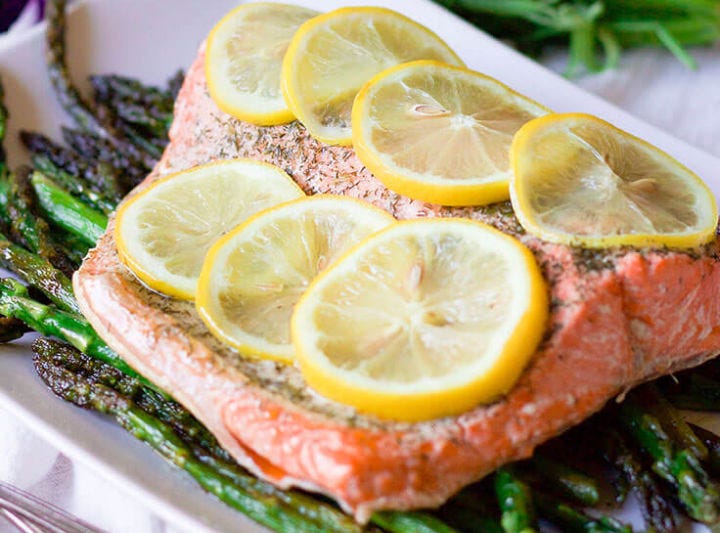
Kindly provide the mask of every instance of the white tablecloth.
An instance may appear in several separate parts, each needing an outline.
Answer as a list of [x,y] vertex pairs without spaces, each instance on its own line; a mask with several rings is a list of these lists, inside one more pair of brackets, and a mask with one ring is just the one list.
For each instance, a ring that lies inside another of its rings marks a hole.
[[[654,50],[637,51],[625,56],[618,70],[576,80],[578,84],[653,124],[720,157],[720,49],[695,51],[700,65],[699,71],[689,71],[665,52]],[[173,530],[149,511],[141,502],[115,488],[83,466],[73,462],[34,434],[11,414],[0,409],[0,478],[35,494],[104,529],[115,532],[158,533]],[[564,58],[560,55],[546,61],[551,68],[562,71]],[[15,531],[0,519],[0,533]]]

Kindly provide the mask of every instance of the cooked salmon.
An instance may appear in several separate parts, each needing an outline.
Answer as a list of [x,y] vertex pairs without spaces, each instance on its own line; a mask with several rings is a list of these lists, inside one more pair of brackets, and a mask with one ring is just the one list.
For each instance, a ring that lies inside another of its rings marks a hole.
[[450,209],[414,201],[389,191],[367,171],[350,148],[323,145],[311,138],[299,123],[262,128],[243,123],[220,111],[207,94],[202,50],[189,72],[177,102],[170,143],[158,165],[140,188],[164,175],[218,159],[248,157],[276,164],[288,172],[307,193],[336,193],[362,199],[388,211],[398,218],[457,216],[479,219],[521,239],[535,254],[551,291],[551,316],[543,342],[520,379],[507,396],[491,405],[481,405],[459,416],[416,423],[388,422],[359,414],[350,407],[324,399],[307,388],[298,370],[278,363],[247,358],[217,341],[205,328],[191,303],[167,298],[144,287],[119,260],[113,237],[113,223],[73,279],[82,311],[105,340],[136,369],[176,397],[213,432],[237,461],[255,474],[282,487],[296,486],[328,495],[363,522],[379,509],[409,509],[437,506],[467,484],[476,481],[504,463],[528,457],[537,445],[599,410],[603,404],[638,383],[672,371],[696,365],[720,352],[720,265],[717,242],[688,252],[659,249],[619,249],[591,251],[543,242],[523,232],[507,203],[481,208]]

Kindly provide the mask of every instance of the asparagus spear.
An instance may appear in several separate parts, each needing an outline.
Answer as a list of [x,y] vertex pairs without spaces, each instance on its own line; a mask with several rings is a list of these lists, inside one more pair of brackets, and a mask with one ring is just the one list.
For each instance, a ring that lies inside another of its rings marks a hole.
[[51,0],[47,5],[47,32],[46,36],[48,73],[52,84],[62,106],[82,129],[109,141],[116,148],[128,154],[128,156],[140,162],[149,170],[154,164],[154,159],[135,146],[120,132],[114,127],[112,123],[95,114],[92,109],[82,98],[79,92],[72,83],[65,57],[65,33],[66,25],[65,12],[66,0]]
[[79,406],[91,409],[113,416],[120,425],[136,437],[148,444],[165,458],[190,474],[203,488],[223,501],[246,514],[259,523],[279,531],[323,531],[318,524],[308,519],[278,499],[268,495],[254,494],[236,485],[232,481],[216,472],[196,459],[189,448],[175,434],[168,426],[143,411],[118,392],[103,385],[89,381],[36,355],[35,364],[39,375],[56,395]]
[[118,201],[107,199],[95,191],[88,188],[74,176],[62,169],[56,166],[50,158],[42,154],[35,154],[32,158],[33,164],[35,168],[49,178],[53,180],[61,187],[76,197],[88,206],[106,215],[112,213]]
[[74,234],[69,233],[59,228],[51,228],[51,236],[55,247],[61,250],[67,258],[77,266],[80,265],[89,251],[90,247],[85,241]]
[[42,304],[30,298],[26,288],[18,282],[9,278],[0,280],[0,314],[9,317],[21,320],[31,328],[42,335],[53,336],[66,341],[87,354],[111,365],[129,375],[142,380],[144,384],[153,388],[157,388],[140,376],[111,349],[97,334],[85,319],[76,314],[63,311],[47,305]]
[[597,504],[600,498],[597,481],[591,477],[566,464],[557,461],[540,453],[536,453],[531,461],[535,472],[542,478],[543,483],[557,489],[558,492],[581,504],[591,506]]
[[662,487],[654,475],[643,467],[641,458],[627,444],[624,438],[615,430],[611,429],[603,434],[603,452],[607,461],[619,471],[639,501],[641,510],[646,526],[657,533],[671,533],[677,530],[678,524],[673,508]]
[[466,487],[443,505],[437,512],[438,516],[445,522],[461,531],[492,533],[503,533],[499,518],[499,510],[492,505],[494,499],[491,489],[486,482]]
[[38,198],[40,206],[48,219],[61,228],[77,236],[90,245],[94,245],[103,233],[107,224],[107,217],[101,213],[96,211],[74,198],[68,193],[56,185],[44,175],[36,171],[30,179]]
[[21,247],[10,242],[4,235],[0,234],[0,261],[3,266],[11,270],[23,278],[26,282],[40,290],[59,308],[72,313],[79,313],[79,308],[73,294],[72,283],[65,275],[46,260],[40,256],[29,252]]
[[19,134],[23,143],[33,155],[33,161],[38,169],[57,181],[70,192],[85,199],[108,214],[113,210],[115,205],[121,200],[118,184],[118,178],[113,168],[109,164],[102,162],[89,162],[76,153],[57,144],[42,134],[23,131]]
[[715,476],[720,476],[720,436],[702,427],[693,424],[689,424],[694,433],[703,441],[708,450],[708,455],[706,463],[711,472]]
[[15,173],[10,173],[7,180],[0,180],[0,210],[5,221],[5,226],[13,240],[45,258],[68,275],[73,271],[72,263],[52,245],[48,223],[41,217],[36,215],[36,198],[28,178],[29,169],[22,167]]
[[[145,85],[137,79],[111,74],[90,76],[89,81],[95,91],[96,100],[106,103],[113,101],[122,101],[153,106],[159,110],[166,112],[172,112],[174,98],[170,91],[164,91],[156,87]],[[174,76],[184,77],[181,71]]]
[[689,450],[675,446],[656,417],[646,412],[631,393],[619,407],[619,420],[639,446],[653,459],[653,471],[666,481],[674,486],[677,491],[677,496],[690,516],[700,522],[711,524],[720,519],[720,494],[701,465],[697,457]]
[[62,134],[65,141],[75,151],[86,159],[101,162],[119,171],[118,184],[121,193],[126,193],[144,179],[147,173],[147,169],[136,161],[117,149],[108,141],[90,133],[63,127]]
[[431,514],[415,511],[386,511],[375,513],[371,519],[373,523],[392,533],[405,533],[411,531],[417,533],[458,533],[455,529],[449,526]]
[[185,78],[185,74],[182,70],[178,70],[167,82],[168,92],[173,102],[176,100],[182,86]]
[[[67,353],[59,355],[54,351],[59,344],[40,339],[33,345],[36,369],[48,386],[59,396],[78,405],[113,415],[121,425],[135,436],[149,444],[164,457],[190,473],[205,489],[262,524],[283,531],[317,531],[358,532],[363,529],[335,508],[297,491],[282,491],[246,473],[239,468],[182,439],[168,426],[133,403],[131,399],[112,388],[68,368],[86,363],[78,353],[74,358],[68,357],[67,348],[62,349]],[[386,512],[373,515],[373,522],[380,523],[390,531],[402,531],[450,533],[454,530],[432,516],[421,513]],[[95,365],[92,371],[85,369],[86,373],[96,376],[100,365]],[[106,380],[113,370],[105,368],[101,379]]]
[[503,530],[507,533],[531,533],[536,531],[534,523],[534,510],[531,492],[528,485],[521,481],[509,468],[503,467],[494,472],[494,486],[499,506],[502,514],[501,523]]
[[537,492],[534,496],[539,510],[542,516],[558,526],[564,531],[569,531],[583,533],[632,533],[632,528],[610,517],[604,516],[597,518],[588,515],[566,503],[556,500],[541,492]]
[[673,442],[678,446],[688,450],[701,460],[707,457],[708,451],[703,442],[695,434],[679,413],[659,391],[655,385],[651,383],[638,388],[633,393],[636,401],[642,402],[645,410],[656,417]]

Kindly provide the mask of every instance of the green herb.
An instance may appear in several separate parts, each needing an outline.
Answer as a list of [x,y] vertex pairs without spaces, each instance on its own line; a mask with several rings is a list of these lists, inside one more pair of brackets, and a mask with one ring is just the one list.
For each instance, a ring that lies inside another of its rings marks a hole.
[[566,76],[575,76],[584,71],[595,72],[617,66],[621,51],[626,48],[648,46],[661,46],[666,48],[681,62],[689,68],[696,68],[696,62],[686,50],[688,46],[712,44],[720,40],[720,0],[462,0],[435,0],[494,36],[511,43],[524,53],[537,56],[551,47],[568,46],[570,55],[566,71]]

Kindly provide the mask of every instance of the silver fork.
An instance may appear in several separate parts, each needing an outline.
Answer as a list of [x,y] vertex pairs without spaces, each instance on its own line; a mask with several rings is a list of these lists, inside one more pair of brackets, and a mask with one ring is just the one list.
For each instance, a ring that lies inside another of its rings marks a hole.
[[21,533],[103,533],[103,531],[44,501],[24,491],[6,483],[0,481],[0,511]]

